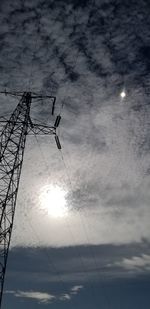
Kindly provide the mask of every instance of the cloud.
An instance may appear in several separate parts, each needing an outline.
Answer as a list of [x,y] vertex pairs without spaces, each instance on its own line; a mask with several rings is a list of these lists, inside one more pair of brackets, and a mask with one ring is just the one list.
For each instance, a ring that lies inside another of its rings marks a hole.
[[50,302],[55,300],[56,297],[55,296],[48,293],[41,292],[27,291],[28,292],[22,291],[6,291],[5,293],[9,294],[13,294],[16,297],[23,298],[27,298],[31,299],[36,300],[40,303],[44,303],[45,304],[50,303]]
[[83,285],[77,285],[71,288],[71,294],[76,295],[82,288],[83,290]]
[[[6,5],[2,4],[2,18],[0,22],[1,40],[0,60],[1,72],[1,87],[8,87],[18,90],[28,90],[30,80],[32,90],[55,93],[57,98],[56,111],[58,112],[63,101],[64,105],[60,134],[66,166],[65,168],[52,140],[43,137],[39,139],[43,154],[42,159],[39,149],[33,140],[28,137],[28,147],[25,152],[26,156],[24,162],[18,198],[12,241],[12,246],[64,246],[89,243],[95,244],[110,243],[131,243],[135,241],[140,241],[144,237],[150,240],[149,221],[149,165],[150,161],[149,152],[149,99],[145,93],[145,89],[149,82],[149,42],[149,18],[147,4],[143,1],[139,1],[135,7],[132,3],[119,5],[110,1],[86,1],[81,3],[72,1],[66,6],[64,1],[59,1],[56,6],[55,1],[25,1],[23,6],[19,0],[13,3],[9,0]],[[40,211],[39,198],[39,190],[48,182],[68,186],[68,207],[70,211],[67,221],[55,221]],[[50,119],[47,112],[49,107],[43,109],[43,102],[38,102],[33,111],[33,116],[41,117],[46,124]],[[16,102],[6,98],[2,99],[1,112],[12,111]],[[127,95],[124,101],[120,101],[120,93],[124,85],[127,90]],[[66,170],[73,184],[71,189]]]
[[60,296],[59,299],[64,301],[67,300],[71,300],[71,299],[73,295],[77,295],[80,291],[82,288],[83,290],[83,285],[77,285],[75,286],[74,286],[71,288],[69,293],[65,293]]
[[70,301],[73,296],[73,295],[77,295],[79,292],[83,287],[84,286],[78,285],[76,286],[74,286],[71,288],[69,293],[63,293],[59,295],[58,294],[56,295],[44,292],[30,291],[23,291],[17,290],[19,291],[7,290],[6,289],[5,294],[11,294],[16,297],[23,298],[32,299],[38,302],[39,303],[45,304],[45,305],[55,301]]
[[126,258],[121,261],[119,264],[119,261],[116,265],[120,266],[126,269],[133,270],[150,270],[150,255],[143,254],[140,256],[134,256],[130,259],[126,259]]
[[68,294],[67,293],[63,294],[58,298],[63,301],[68,300],[72,299],[70,298],[72,297]]
[[139,272],[143,272],[150,271],[150,255],[144,254],[140,255],[142,256],[134,256],[130,258],[123,258],[120,262],[116,262],[115,265],[119,267],[123,268],[129,271]]

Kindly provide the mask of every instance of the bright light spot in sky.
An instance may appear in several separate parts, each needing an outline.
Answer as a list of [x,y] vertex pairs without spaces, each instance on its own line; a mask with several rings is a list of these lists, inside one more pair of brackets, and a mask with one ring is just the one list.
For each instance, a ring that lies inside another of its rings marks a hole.
[[49,215],[54,218],[61,218],[67,215],[68,213],[68,209],[66,203],[66,196],[67,192],[65,190],[58,186],[50,185],[46,185],[48,186],[43,187],[41,191],[40,198],[40,203],[42,207],[43,210],[46,210]]
[[126,93],[124,89],[120,94],[120,95],[123,100],[126,96]]

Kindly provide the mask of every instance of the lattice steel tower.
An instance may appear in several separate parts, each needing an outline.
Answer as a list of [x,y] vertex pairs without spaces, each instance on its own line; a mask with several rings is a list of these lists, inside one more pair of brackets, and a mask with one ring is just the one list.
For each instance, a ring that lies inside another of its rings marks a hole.
[[1,309],[3,291],[5,274],[11,236],[14,218],[17,195],[23,160],[24,152],[25,148],[26,138],[28,134],[54,134],[58,149],[62,149],[61,148],[58,137],[56,134],[56,128],[58,127],[61,117],[57,116],[54,126],[49,126],[36,123],[33,123],[30,117],[30,113],[31,103],[33,99],[40,99],[49,98],[52,102],[52,115],[54,112],[55,102],[56,98],[52,96],[44,96],[29,92],[22,93],[20,92],[0,92],[2,93],[9,94],[15,96],[20,97],[19,103],[14,111],[11,116],[9,120],[2,120],[1,122],[2,126],[3,124],[0,136],[0,307]]

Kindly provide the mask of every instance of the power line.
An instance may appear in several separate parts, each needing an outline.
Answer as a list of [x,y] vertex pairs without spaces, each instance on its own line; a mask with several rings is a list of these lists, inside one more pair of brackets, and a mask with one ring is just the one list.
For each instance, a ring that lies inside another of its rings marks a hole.
[[[99,268],[99,264],[98,266],[97,261],[95,255],[95,251],[93,247],[92,245],[91,247],[91,241],[90,243],[89,237],[88,235],[86,226],[85,221],[83,218],[83,217],[80,212],[78,212],[80,221],[80,226],[81,224],[82,228],[84,231],[85,236],[87,241],[86,243],[88,246],[88,247],[90,254],[93,258],[95,268],[98,272]],[[68,168],[63,155],[62,151],[60,151],[61,155],[61,157],[65,170],[66,174],[68,178],[71,189],[72,194],[73,192],[73,188],[71,178],[68,171],[69,171],[69,168]],[[90,285],[92,286],[92,290],[94,291],[94,287],[92,283],[92,281],[90,281]],[[108,298],[106,294],[105,293],[105,297],[107,300],[107,305],[109,305],[108,300]],[[72,235],[72,231],[70,231],[71,233]],[[77,253],[80,254],[80,252]],[[103,292],[104,294],[104,289]],[[102,287],[103,289],[103,286]],[[93,295],[93,292],[92,293]],[[94,293],[95,295],[95,292]]]
[[[87,275],[89,271],[86,266],[84,262],[84,259],[81,254],[79,248],[78,250],[78,246],[76,247],[77,246],[73,247],[74,253],[75,251],[75,256],[80,259],[80,263],[84,274]],[[91,280],[90,281],[90,286],[91,298],[93,299],[92,306],[94,301],[95,304],[95,308],[97,308],[97,304],[95,302],[95,291],[94,286]],[[66,216],[65,218],[65,222],[66,220],[67,227],[72,238],[74,243],[76,243],[76,241],[73,233],[71,229],[70,224]],[[65,172],[67,172],[67,167],[61,150],[60,149],[61,158],[63,162],[63,164],[65,168]],[[42,159],[43,157],[43,151],[41,151],[41,147],[37,139],[36,138],[41,155],[42,153]],[[69,178],[69,183],[72,189],[71,188],[72,193],[73,191],[71,180],[71,177],[70,179],[68,172],[67,175]],[[42,160],[44,160],[44,163],[47,169],[47,173],[49,169],[47,163],[45,159]],[[87,278],[87,276],[85,276],[85,281]]]

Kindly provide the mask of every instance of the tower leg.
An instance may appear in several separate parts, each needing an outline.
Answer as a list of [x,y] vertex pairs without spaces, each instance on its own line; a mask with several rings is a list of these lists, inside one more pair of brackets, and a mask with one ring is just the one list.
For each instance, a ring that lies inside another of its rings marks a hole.
[[23,160],[26,138],[28,131],[29,118],[31,102],[31,93],[24,93],[19,103],[6,124],[2,131],[0,138],[0,308],[1,306],[3,292],[4,280],[9,248],[12,230],[15,210],[17,196],[20,177]]

